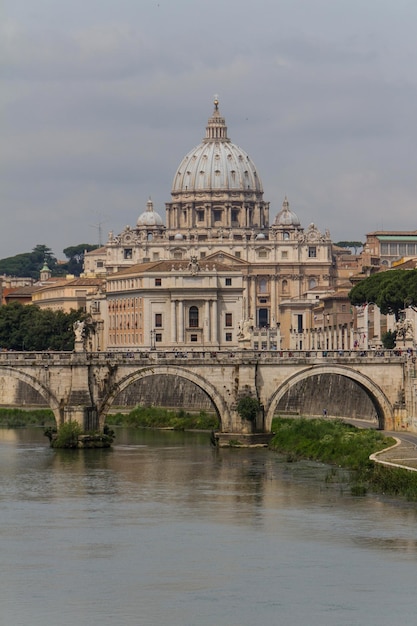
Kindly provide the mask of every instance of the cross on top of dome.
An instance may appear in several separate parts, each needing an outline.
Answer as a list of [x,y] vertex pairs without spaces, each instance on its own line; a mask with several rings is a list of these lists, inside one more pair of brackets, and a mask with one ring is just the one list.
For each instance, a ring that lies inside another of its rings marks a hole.
[[212,116],[209,118],[207,127],[206,128],[206,136],[204,142],[218,141],[226,142],[230,142],[230,140],[227,136],[227,128],[225,122],[225,118],[221,116],[219,109],[219,100],[217,94],[214,97],[214,110]]

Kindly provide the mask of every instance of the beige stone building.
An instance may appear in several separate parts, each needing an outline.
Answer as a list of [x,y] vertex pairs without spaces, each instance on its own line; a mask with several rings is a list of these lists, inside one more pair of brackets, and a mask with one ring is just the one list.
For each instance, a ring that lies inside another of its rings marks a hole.
[[362,254],[362,264],[364,268],[368,268],[372,270],[381,267],[386,269],[392,267],[401,259],[409,257],[416,257],[417,253],[417,231],[375,231],[366,235],[366,240]]
[[272,225],[269,218],[270,203],[265,200],[260,174],[250,157],[228,138],[226,123],[219,110],[219,102],[215,99],[213,115],[208,120],[204,139],[182,159],[173,178],[170,201],[166,203],[166,226],[150,200],[134,227],[128,226],[119,234],[110,233],[106,245],[85,255],[85,276],[106,276],[108,316],[101,307],[100,319],[103,326],[104,347],[137,349],[155,347],[179,349],[197,346],[239,347],[239,322],[251,328],[251,344],[258,349],[302,349],[306,332],[311,327],[312,311],[321,295],[335,289],[337,282],[337,267],[329,231],[322,232],[312,223],[305,229],[286,198]]

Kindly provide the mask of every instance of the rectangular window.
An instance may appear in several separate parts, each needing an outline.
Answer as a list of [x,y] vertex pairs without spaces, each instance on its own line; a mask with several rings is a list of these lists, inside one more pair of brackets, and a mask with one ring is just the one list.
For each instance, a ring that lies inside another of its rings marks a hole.
[[204,211],[198,211],[197,214],[197,218],[199,222],[203,222],[204,220]]
[[232,333],[228,332],[225,335],[225,341],[227,342],[231,342],[232,340]]
[[222,218],[222,211],[220,210],[214,210],[213,213],[214,222],[220,222]]
[[206,252],[200,252],[200,258],[202,259],[206,257]]
[[155,316],[155,327],[157,328],[161,328],[162,326],[162,314],[160,313],[156,313]]
[[160,260],[159,259],[159,252],[153,252],[153,253],[152,257],[154,261]]
[[231,286],[232,284],[232,279],[230,278],[226,278],[225,281],[225,285],[227,286]]
[[407,244],[407,253],[410,255],[414,255],[415,253],[415,244]]
[[235,253],[235,257],[240,259],[241,257],[241,253],[240,251],[236,251]]
[[303,331],[303,316],[304,315],[301,314],[297,315],[297,331],[298,333],[302,333]]
[[98,269],[99,268],[102,268],[104,265],[103,261],[97,261],[96,265]]
[[160,343],[162,342],[162,333],[156,333],[155,336],[155,342]]
[[390,256],[397,256],[398,254],[398,244],[396,243],[390,243],[389,248],[389,252]]
[[232,313],[226,313],[225,316],[225,326],[228,327],[232,327],[233,325],[233,318]]
[[155,278],[155,286],[161,286],[162,284],[162,279],[160,278]]
[[132,259],[133,253],[133,252],[132,248],[127,248],[125,249],[124,250],[124,259]]
[[190,339],[191,342],[196,342],[198,341],[198,337],[197,334],[191,334]]
[[283,259],[287,259],[288,257],[288,251],[282,251],[281,254],[281,258]]
[[381,253],[381,255],[388,255],[388,244],[386,243],[381,243],[381,249],[380,247]]
[[317,255],[316,246],[309,246],[308,251],[308,257],[311,258],[316,258]]
[[402,255],[406,255],[406,253],[407,247],[405,243],[400,243],[399,246],[399,254]]

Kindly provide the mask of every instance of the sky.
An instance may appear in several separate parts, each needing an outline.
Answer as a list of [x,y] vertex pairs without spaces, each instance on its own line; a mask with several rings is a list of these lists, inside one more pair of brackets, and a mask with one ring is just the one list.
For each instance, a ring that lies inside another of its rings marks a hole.
[[231,140],[250,155],[262,180],[265,200],[270,202],[270,222],[281,208],[285,195],[304,228],[313,222],[323,232],[328,228],[334,242],[345,240],[364,241],[366,233],[378,230],[417,230],[417,41],[415,34],[417,3],[411,0],[208,0],[2,0],[0,7],[0,259],[31,250],[38,244],[45,244],[62,260],[64,248],[82,243],[106,243],[109,230],[119,234],[128,224],[134,227],[150,196],[163,219],[174,175],[183,157],[202,141],[217,93]]

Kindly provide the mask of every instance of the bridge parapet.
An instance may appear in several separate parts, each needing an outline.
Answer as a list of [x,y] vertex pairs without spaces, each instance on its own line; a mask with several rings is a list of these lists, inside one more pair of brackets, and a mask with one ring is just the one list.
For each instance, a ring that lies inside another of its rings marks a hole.
[[110,361],[117,363],[127,363],[138,362],[142,363],[168,361],[181,365],[180,363],[202,361],[206,363],[213,362],[230,362],[250,364],[261,361],[275,363],[291,362],[324,363],[334,362],[338,363],[369,362],[406,362],[409,357],[408,353],[395,350],[339,351],[268,351],[240,350],[206,351],[202,350],[182,351],[174,350],[170,351],[148,350],[149,351],[108,352],[0,352],[0,364],[18,365],[29,364],[64,364],[69,362],[79,365],[98,364]]

